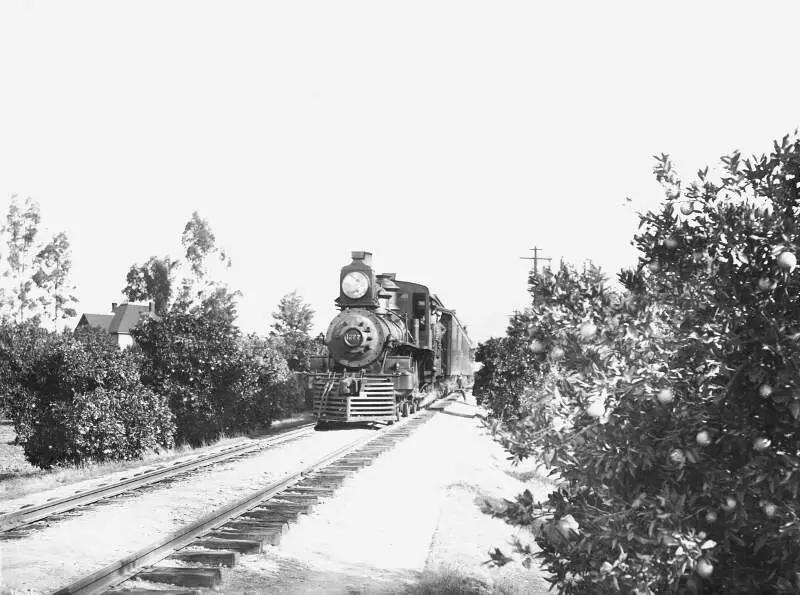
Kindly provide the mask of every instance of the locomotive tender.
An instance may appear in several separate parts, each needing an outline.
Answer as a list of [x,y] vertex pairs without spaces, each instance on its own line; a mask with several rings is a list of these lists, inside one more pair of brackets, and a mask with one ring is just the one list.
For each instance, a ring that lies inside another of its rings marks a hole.
[[352,262],[340,270],[340,294],[336,303],[341,312],[330,322],[325,339],[329,355],[312,357],[309,384],[313,390],[315,413],[319,422],[395,422],[448,390],[459,375],[467,386],[472,384],[474,350],[466,331],[453,310],[446,309],[440,300],[425,285],[397,280],[394,273],[376,274],[372,266],[372,253],[359,251],[352,253]]

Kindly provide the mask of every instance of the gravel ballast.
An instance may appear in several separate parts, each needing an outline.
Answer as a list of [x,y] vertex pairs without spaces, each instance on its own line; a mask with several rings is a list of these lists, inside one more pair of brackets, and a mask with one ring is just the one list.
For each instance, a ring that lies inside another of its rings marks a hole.
[[6,538],[0,542],[2,557],[2,592],[27,593],[47,593],[139,549],[171,532],[224,505],[272,483],[315,461],[333,450],[361,437],[375,433],[373,429],[359,428],[339,431],[316,432],[313,436],[267,450],[247,458],[221,464],[195,472],[183,478],[140,490],[132,495],[111,499],[70,513],[59,519],[41,522],[32,526],[28,535],[17,539]]
[[[310,515],[302,515],[278,546],[266,546],[263,553],[242,555],[237,566],[223,569],[222,593],[508,593],[545,594],[549,585],[539,569],[526,570],[517,560],[497,569],[486,565],[490,551],[497,547],[509,555],[514,537],[530,543],[530,536],[482,512],[486,498],[510,498],[528,487],[537,499],[545,497],[551,486],[531,469],[511,468],[506,454],[475,415],[474,403],[453,402],[372,464],[349,478],[332,497],[318,504]],[[334,449],[375,431],[367,429],[339,429],[316,433],[312,438],[285,445],[242,461],[217,466],[172,483],[168,488],[147,489],[135,496],[116,499],[37,529],[24,539],[1,542],[3,593],[47,593],[134,551],[206,513],[282,477]],[[166,588],[131,580],[126,587]]]

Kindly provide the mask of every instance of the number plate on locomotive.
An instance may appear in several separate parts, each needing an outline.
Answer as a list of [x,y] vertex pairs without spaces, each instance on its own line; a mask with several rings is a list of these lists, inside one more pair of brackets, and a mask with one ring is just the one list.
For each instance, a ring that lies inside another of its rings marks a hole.
[[360,345],[362,341],[362,335],[360,331],[356,329],[352,328],[346,331],[343,338],[344,341],[348,346],[353,347]]

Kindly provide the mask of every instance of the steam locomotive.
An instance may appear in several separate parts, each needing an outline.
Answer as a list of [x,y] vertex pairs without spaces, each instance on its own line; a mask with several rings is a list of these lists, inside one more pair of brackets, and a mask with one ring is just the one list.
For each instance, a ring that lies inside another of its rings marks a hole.
[[352,262],[340,270],[340,294],[335,303],[340,310],[330,323],[325,338],[328,356],[312,356],[309,385],[313,391],[314,410],[319,422],[394,422],[410,414],[452,388],[457,378],[462,377],[465,387],[472,384],[474,350],[465,328],[459,321],[454,310],[449,310],[425,285],[397,280],[394,273],[376,274],[372,266],[372,253],[359,251],[352,253]]

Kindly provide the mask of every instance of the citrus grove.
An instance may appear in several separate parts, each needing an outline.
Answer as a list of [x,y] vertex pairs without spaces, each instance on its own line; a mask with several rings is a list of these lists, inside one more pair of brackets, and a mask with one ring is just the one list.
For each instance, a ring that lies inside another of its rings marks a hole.
[[131,301],[148,301],[155,305],[155,316],[142,318],[130,332],[136,343],[122,350],[106,330],[83,326],[48,331],[39,323],[50,318],[55,326],[74,310],[68,294],[71,259],[67,237],[61,232],[48,244],[37,244],[40,216],[38,204],[30,198],[22,205],[13,196],[4,225],[0,229],[0,268],[6,281],[0,289],[0,416],[13,420],[16,444],[22,446],[28,463],[43,468],[139,458],[152,451],[183,444],[195,446],[215,441],[221,437],[262,430],[273,422],[307,408],[306,395],[292,371],[306,369],[309,354],[320,349],[308,334],[314,313],[295,292],[284,297],[273,317],[283,325],[274,327],[268,335],[244,334],[236,324],[237,297],[241,296],[209,272],[214,261],[230,267],[230,259],[217,247],[210,225],[194,211],[181,236],[185,258],[154,257],[129,269],[123,294]]
[[[593,265],[579,271],[567,265],[530,277],[531,306],[513,316],[505,337],[492,339],[479,347],[477,357],[483,364],[474,389],[494,416],[497,434],[515,458],[537,457],[552,470],[558,485],[545,502],[535,503],[528,491],[494,511],[510,523],[532,529],[541,550],[535,554],[520,542],[516,548],[526,564],[538,557],[561,593],[800,593],[800,504],[800,271],[796,268],[800,245],[800,139],[796,133],[775,143],[770,155],[743,160],[737,152],[722,158],[721,174],[713,179],[705,168],[687,185],[677,176],[667,155],[658,156],[654,172],[666,195],[658,209],[642,214],[633,242],[641,254],[637,269],[619,273],[620,289],[613,287]],[[509,559],[498,552],[496,564]]]

